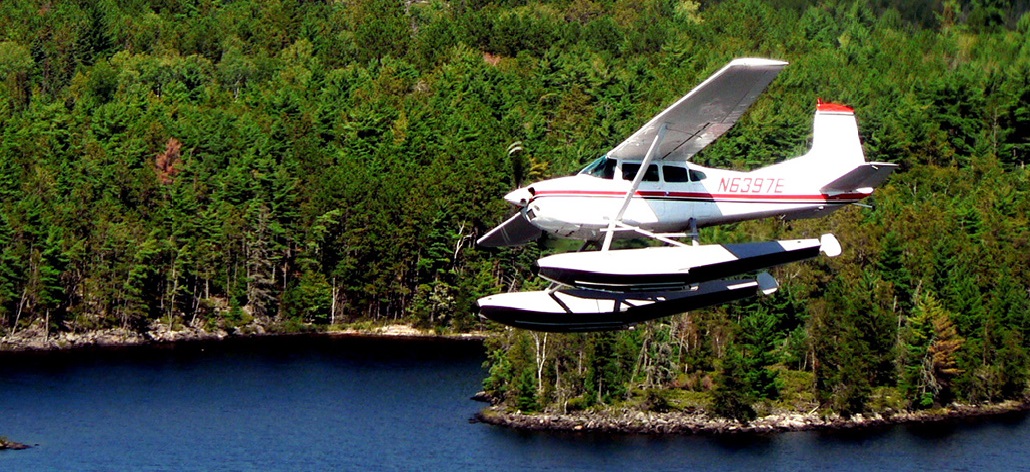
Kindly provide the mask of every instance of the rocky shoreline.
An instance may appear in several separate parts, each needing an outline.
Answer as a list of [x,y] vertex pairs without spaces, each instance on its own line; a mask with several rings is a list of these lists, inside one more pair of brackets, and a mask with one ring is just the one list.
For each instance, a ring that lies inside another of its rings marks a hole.
[[1030,411],[1030,401],[1025,400],[983,405],[954,405],[934,410],[902,411],[861,415],[845,418],[836,414],[824,415],[817,413],[785,413],[768,415],[746,424],[723,418],[712,417],[703,412],[674,412],[662,413],[631,410],[594,410],[563,414],[547,413],[528,414],[508,411],[498,406],[491,406],[477,413],[476,418],[480,422],[522,430],[539,431],[585,432],[639,434],[753,434],[821,430],[844,430],[863,429],[903,424],[935,423],[944,421]]
[[22,330],[13,335],[9,334],[0,337],[0,352],[51,351],[59,351],[82,348],[107,347],[125,347],[200,341],[217,341],[234,338],[245,338],[270,336],[317,335],[323,336],[405,338],[415,338],[426,339],[433,338],[476,341],[481,341],[486,338],[486,333],[466,333],[440,334],[430,330],[423,330],[404,324],[397,324],[363,328],[345,327],[337,330],[291,333],[278,330],[273,326],[256,323],[230,329],[207,330],[197,327],[182,327],[174,331],[164,324],[156,323],[143,333],[119,328],[80,332],[59,332],[46,335],[40,329],[30,328]]

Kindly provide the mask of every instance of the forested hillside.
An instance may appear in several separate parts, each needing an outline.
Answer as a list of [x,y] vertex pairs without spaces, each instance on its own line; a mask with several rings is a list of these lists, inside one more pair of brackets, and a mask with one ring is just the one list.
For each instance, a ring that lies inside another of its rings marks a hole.
[[643,391],[679,392],[670,400],[655,393],[650,402],[660,406],[692,393],[706,394],[721,413],[741,418],[788,393],[840,411],[995,400],[1023,395],[1030,377],[1030,233],[1027,229],[1030,190],[1024,165],[1030,155],[1030,21],[1025,2],[759,1],[621,0],[503,1],[104,1],[7,1],[0,3],[0,328],[10,333],[33,326],[49,332],[120,327],[142,331],[155,321],[174,326],[239,326],[255,318],[287,326],[323,326],[360,320],[406,319],[426,327],[483,328],[469,308],[478,296],[540,284],[527,270],[548,245],[496,251],[477,250],[472,241],[506,216],[503,193],[528,180],[570,173],[607,150],[732,58],[758,55],[792,62],[733,131],[697,158],[705,164],[752,169],[805,151],[817,96],[855,106],[868,158],[899,163],[903,169],[873,196],[875,210],[853,207],[824,219],[787,223],[772,220],[705,230],[701,237],[709,243],[838,234],[844,255],[775,270],[783,288],[772,297],[666,319],[626,332],[561,337],[495,328],[487,390],[522,410],[571,408],[621,401]]

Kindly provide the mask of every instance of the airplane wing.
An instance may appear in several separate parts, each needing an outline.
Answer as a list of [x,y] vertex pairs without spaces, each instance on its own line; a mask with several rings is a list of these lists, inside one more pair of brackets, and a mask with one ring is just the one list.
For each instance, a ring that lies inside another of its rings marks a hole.
[[608,153],[609,157],[624,159],[642,159],[663,123],[667,125],[667,132],[654,158],[673,160],[687,160],[726,132],[747,110],[787,63],[768,59],[744,58],[734,60],[717,72],[671,106],[660,113],[631,136]]

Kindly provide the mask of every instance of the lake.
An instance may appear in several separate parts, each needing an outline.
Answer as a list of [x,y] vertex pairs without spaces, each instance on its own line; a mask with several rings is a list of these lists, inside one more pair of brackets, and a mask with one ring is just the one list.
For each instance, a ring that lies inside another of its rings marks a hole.
[[847,433],[805,432],[758,436],[701,437],[689,436],[658,437],[575,433],[525,433],[469,421],[482,404],[469,399],[480,387],[484,355],[480,344],[462,341],[308,337],[285,337],[141,348],[102,349],[40,354],[0,354],[0,435],[38,447],[21,451],[0,451],[0,471],[43,470],[203,470],[207,471],[274,470],[679,470],[1030,470],[1030,422],[1025,414],[920,426],[901,426]]

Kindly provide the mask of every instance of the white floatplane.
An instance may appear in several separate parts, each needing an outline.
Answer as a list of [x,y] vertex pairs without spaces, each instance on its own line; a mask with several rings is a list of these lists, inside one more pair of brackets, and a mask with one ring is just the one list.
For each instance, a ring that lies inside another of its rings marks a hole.
[[[544,234],[598,244],[600,251],[557,254],[537,261],[537,274],[554,283],[547,291],[495,295],[478,300],[480,315],[510,325],[545,331],[577,331],[624,328],[642,321],[775,290],[775,281],[754,279],[728,281],[719,279],[813,257],[822,252],[831,257],[841,253],[838,241],[828,234],[819,239],[747,243],[732,245],[698,245],[698,228],[767,217],[792,219],[822,216],[866,197],[898,167],[890,163],[865,161],[853,108],[820,101],[816,108],[812,147],[806,155],[748,172],[703,167],[688,160],[724,133],[739,119],[787,63],[772,59],[735,59],[620,144],[575,175],[538,182],[509,193],[504,198],[519,208],[517,213],[476,241],[482,247],[514,246],[536,240]],[[613,238],[652,237],[670,246],[627,250],[610,250]],[[676,240],[689,237],[692,245]]]

